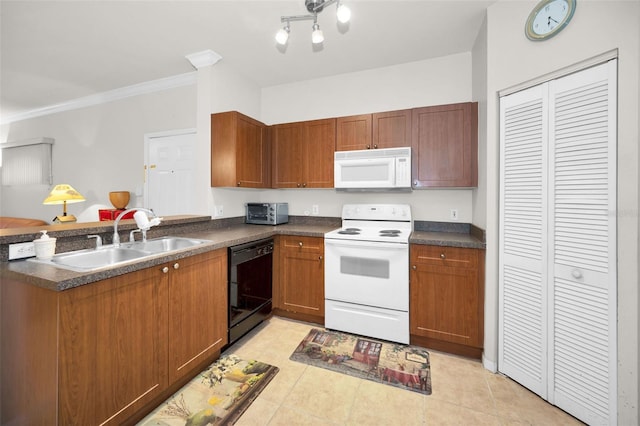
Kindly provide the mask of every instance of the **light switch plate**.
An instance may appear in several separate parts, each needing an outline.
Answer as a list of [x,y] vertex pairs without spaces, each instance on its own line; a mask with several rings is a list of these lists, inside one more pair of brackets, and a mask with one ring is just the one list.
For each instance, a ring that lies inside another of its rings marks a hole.
[[21,259],[35,256],[35,247],[33,242],[26,242],[22,243],[9,244],[9,260]]

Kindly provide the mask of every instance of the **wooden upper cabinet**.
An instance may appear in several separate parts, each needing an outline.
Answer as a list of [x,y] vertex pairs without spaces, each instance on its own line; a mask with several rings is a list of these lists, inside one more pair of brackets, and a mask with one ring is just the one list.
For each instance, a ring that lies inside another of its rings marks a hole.
[[305,122],[304,130],[305,150],[306,154],[303,158],[304,170],[304,178],[303,187],[312,188],[332,188],[334,183],[334,159],[336,131],[336,119],[324,119]]
[[412,175],[414,188],[445,187],[477,187],[478,145],[478,103],[462,103],[455,104],[414,109],[412,116]]
[[373,126],[373,149],[379,148],[411,147],[412,127],[412,110],[400,110],[394,111],[378,113],[373,114],[373,118],[372,122]]
[[263,123],[235,111],[211,114],[211,187],[236,187],[267,188],[271,186],[269,133],[267,128]]
[[340,117],[336,119],[336,151],[359,150],[370,149],[372,142],[372,114],[359,115],[344,117]]
[[277,188],[333,188],[333,155],[335,147],[336,119],[324,119],[309,121],[274,125],[271,129],[272,151],[272,187]]
[[336,145],[336,151],[357,150],[400,147],[411,146],[411,123],[412,117],[411,110],[400,110],[379,113],[350,116],[337,118]]
[[303,123],[288,123],[275,125],[271,127],[272,150],[272,185],[276,188],[293,188],[300,187],[302,180],[303,135]]

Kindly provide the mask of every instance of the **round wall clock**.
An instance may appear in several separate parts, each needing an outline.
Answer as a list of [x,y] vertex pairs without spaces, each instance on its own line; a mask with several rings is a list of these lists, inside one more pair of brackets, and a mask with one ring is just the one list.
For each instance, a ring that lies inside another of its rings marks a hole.
[[537,41],[545,40],[557,34],[569,23],[572,18],[576,8],[576,0],[542,0],[536,6],[529,15],[525,27],[525,34],[530,40]]

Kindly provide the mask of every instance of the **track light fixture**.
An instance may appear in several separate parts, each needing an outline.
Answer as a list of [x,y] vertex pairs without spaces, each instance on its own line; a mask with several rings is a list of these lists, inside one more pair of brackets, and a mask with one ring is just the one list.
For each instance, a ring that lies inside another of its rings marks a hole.
[[290,30],[290,21],[313,20],[312,33],[312,44],[321,44],[324,40],[323,33],[317,21],[317,15],[327,6],[337,2],[336,16],[339,22],[345,24],[350,20],[351,12],[349,8],[343,4],[341,4],[341,0],[305,0],[306,9],[311,13],[307,15],[281,16],[281,23],[285,23],[285,26],[278,31],[275,37],[277,43],[284,46],[288,41]]

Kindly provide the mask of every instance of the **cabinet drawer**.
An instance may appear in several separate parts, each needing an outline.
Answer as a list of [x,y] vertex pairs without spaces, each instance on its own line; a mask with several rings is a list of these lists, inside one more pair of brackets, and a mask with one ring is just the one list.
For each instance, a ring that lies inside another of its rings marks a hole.
[[465,248],[437,246],[419,245],[415,244],[411,246],[411,261],[412,265],[417,264],[423,264],[443,266],[448,266],[466,268],[478,268],[478,250]]
[[296,236],[283,236],[281,240],[281,247],[285,250],[298,250],[302,252],[309,252],[322,254],[324,250],[323,238],[312,237]]

